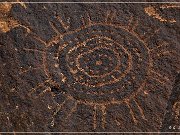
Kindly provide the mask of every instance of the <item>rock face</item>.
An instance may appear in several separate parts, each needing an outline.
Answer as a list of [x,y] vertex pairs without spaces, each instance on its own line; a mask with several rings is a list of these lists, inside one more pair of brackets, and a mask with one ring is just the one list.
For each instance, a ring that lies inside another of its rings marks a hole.
[[164,119],[163,125],[161,131],[164,132],[179,132],[180,128],[179,124],[180,122],[180,84],[179,86],[180,82],[180,74],[178,74],[176,78],[170,98],[168,102],[167,112]]
[[[179,81],[174,81],[180,69],[180,59],[179,55],[180,47],[180,34],[179,9],[180,5],[176,4],[125,4],[119,3],[119,4],[71,3],[54,3],[49,4],[45,3],[37,4],[38,3],[20,4],[16,3],[10,5],[6,13],[0,10],[2,14],[6,14],[5,24],[6,30],[1,26],[0,43],[0,116],[0,131],[3,132],[148,132],[171,131],[180,131],[179,117],[180,101],[175,93],[179,93]],[[16,23],[12,27],[7,20],[12,20]],[[175,122],[176,130],[173,129]]]

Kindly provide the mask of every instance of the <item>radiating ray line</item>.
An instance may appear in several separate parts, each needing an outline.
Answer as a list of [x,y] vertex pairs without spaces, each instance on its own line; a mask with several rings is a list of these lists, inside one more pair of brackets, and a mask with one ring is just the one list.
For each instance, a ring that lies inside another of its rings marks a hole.
[[174,54],[177,56],[180,56],[179,50],[177,49],[175,50],[169,51],[169,53]]
[[68,30],[70,26],[68,25],[64,22],[63,21],[60,16],[57,16],[57,20],[61,23],[62,27],[66,30]]
[[144,112],[138,103],[134,98],[133,100],[136,104],[140,112],[143,119],[147,121],[147,119],[145,117]]
[[132,27],[131,31],[135,32],[133,31],[137,28],[138,24],[139,21],[137,20],[135,20],[135,22]]
[[111,75],[112,78],[116,81],[120,80],[115,77],[115,76]]
[[172,53],[169,51],[163,51],[165,52],[161,52],[157,53],[158,58],[159,57],[165,55],[170,55]]
[[53,43],[56,44],[60,41],[58,40],[61,40],[63,37],[63,35],[61,34],[58,35],[53,37],[47,42],[47,46],[49,46],[53,44]]
[[163,81],[158,78],[154,78],[152,75],[151,78],[157,81],[161,84],[165,85],[165,82]]
[[[60,52],[61,51],[68,46],[68,43],[65,43],[59,47],[58,50]],[[59,54],[60,53],[58,53],[58,54]]]
[[46,76],[49,78],[50,78],[50,76],[49,72],[47,68],[47,64],[46,55],[44,53],[42,57],[43,62],[42,66],[43,64],[43,71],[44,71]]
[[66,121],[77,109],[78,102],[76,101],[74,106],[70,111],[69,113],[68,111],[68,114],[65,119]]
[[57,107],[53,115],[54,116],[59,112],[67,101],[67,99],[66,99],[62,102],[64,103],[58,104],[60,103],[57,103]]
[[134,19],[133,16],[131,16],[128,22],[128,26],[127,24],[128,27],[132,25],[133,19]]
[[52,22],[49,21],[49,23],[50,25],[57,35],[61,34],[60,33],[59,31]]
[[163,43],[151,49],[150,48],[150,52],[151,52],[157,49],[160,50],[158,49],[165,46],[165,47],[170,44],[164,41],[163,42]]
[[106,13],[105,23],[106,22],[107,24],[109,16],[109,15],[111,11],[109,9]]
[[42,87],[46,87],[45,84],[45,83],[49,82],[49,80],[45,80],[44,82],[38,84],[38,85],[31,89],[29,93],[28,94],[30,97],[32,94],[33,93],[39,88]]
[[50,123],[51,126],[54,126],[55,122],[54,124],[54,117],[52,117],[52,121]]
[[143,42],[148,42],[148,39],[149,41],[151,37],[152,37],[160,31],[160,27],[159,29],[157,29],[150,35],[149,33],[147,38],[146,36],[143,40],[145,41]]
[[162,79],[168,82],[170,82],[170,79],[167,77],[162,75],[156,71],[155,72],[152,68],[151,70],[148,70],[153,74],[155,74],[155,76],[158,76]]
[[117,126],[122,126],[122,124],[116,119],[114,120]]
[[89,13],[87,11],[84,16],[84,17],[81,18],[81,20],[83,24],[84,28],[86,26],[90,26],[92,23],[92,21]]
[[129,106],[129,101],[125,101],[125,102],[127,105],[127,106],[129,109],[131,115],[134,123],[137,124],[138,121],[137,120],[135,117],[135,115],[130,105]]
[[85,18],[83,17],[81,17],[82,26],[86,26]]
[[51,126],[54,126],[55,122],[54,124],[54,116],[56,116],[59,111],[60,111],[67,101],[69,99],[66,99],[60,104],[56,102],[57,103],[57,107],[54,113],[53,114],[51,124]]
[[20,70],[19,75],[25,74],[26,73],[30,71],[37,70],[38,70],[42,69],[43,71],[43,66],[37,67],[35,68],[30,66],[28,69],[21,69],[21,72]]
[[93,126],[95,130],[97,127],[97,107],[98,106],[94,105],[93,116]]
[[28,51],[32,51],[41,53],[45,53],[45,52],[41,50],[35,49],[23,48],[23,50]]
[[168,56],[167,55],[172,56],[173,54],[179,56],[180,56],[180,54],[179,54],[175,51],[162,51],[164,52],[157,53],[158,58],[159,57],[162,56],[166,56],[164,55]]
[[[179,58],[178,60],[179,54],[173,51],[171,52],[175,54],[173,55],[169,53],[172,51],[166,51],[165,50],[164,55],[171,55],[167,58],[169,59],[172,59],[170,63],[169,62],[170,66],[173,66],[171,67],[175,68],[175,70],[179,70],[180,68],[179,69],[180,62]],[[171,80],[172,80],[172,76],[171,78],[167,78],[166,82],[167,81],[168,83],[168,79]],[[166,74],[167,72],[169,76],[170,74],[170,73],[167,69],[166,72]],[[154,59],[155,59],[154,62],[157,58],[158,59],[157,55]],[[160,77],[163,79],[164,77],[165,76]],[[156,69],[152,69],[153,71]],[[163,56],[163,51],[162,54]],[[171,82],[170,80],[169,83]],[[160,73],[159,75],[161,75]],[[159,59],[162,57],[158,56],[161,57]]]
[[106,12],[106,16],[105,23],[111,23],[116,14],[115,12],[109,10]]
[[164,86],[167,84],[163,81],[157,78],[152,77],[154,76],[148,76],[151,78]]
[[31,32],[32,36],[31,34],[31,37],[37,40],[46,46],[47,46],[47,42],[42,39],[42,38],[38,36],[34,33]]
[[60,75],[62,79],[62,82],[65,83],[67,79],[65,75],[62,73],[59,74],[58,72],[59,76]]
[[110,17],[111,23],[115,17],[116,19],[116,15],[117,15],[115,11],[113,11],[111,12],[112,16]]
[[138,57],[142,56],[141,55],[138,51],[140,51],[136,48],[131,49],[135,52]]
[[[173,63],[173,65],[170,66],[175,66],[176,64],[178,65],[178,63],[180,63],[180,59],[177,58],[180,56],[178,54],[176,55],[175,53],[171,53],[171,51],[166,51],[158,54],[158,53],[156,57],[153,58],[156,59],[154,60],[155,61],[155,60],[161,60],[161,59],[164,59],[165,60],[165,58],[168,58],[170,60],[171,59],[171,62],[169,64],[172,64]],[[172,52],[173,52],[173,51]],[[174,65],[175,64],[175,65]]]
[[6,118],[7,118],[8,124],[8,128],[12,127],[12,123],[10,119],[10,118],[9,114]]
[[91,25],[93,23],[91,18],[90,13],[86,12],[87,21],[87,25]]
[[[173,61],[172,60],[170,64],[173,64],[171,66],[175,68],[178,70],[180,69],[180,59],[179,59],[179,56],[177,56],[177,55],[173,56]],[[175,58],[174,57],[175,57]]]
[[105,128],[106,120],[106,106],[102,105],[104,106],[101,106],[102,116],[102,128],[104,129]]
[[135,17],[131,16],[129,22],[127,26],[128,30],[132,32],[136,32],[134,30],[137,28],[139,20],[138,22],[138,20],[134,20],[134,18]]
[[49,87],[46,88],[46,89],[42,91],[39,95],[40,96],[44,95],[46,92],[51,92],[51,88]]

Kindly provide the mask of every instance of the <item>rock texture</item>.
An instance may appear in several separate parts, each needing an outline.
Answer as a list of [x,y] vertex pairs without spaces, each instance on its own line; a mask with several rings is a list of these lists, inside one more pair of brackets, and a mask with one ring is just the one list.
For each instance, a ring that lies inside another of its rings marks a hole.
[[[0,10],[2,14],[6,14],[3,25],[0,29],[0,131],[3,132],[153,132],[168,131],[179,132],[179,113],[180,108],[179,91],[179,80],[180,58],[179,54],[180,50],[180,33],[179,4],[139,4],[131,3],[117,4],[73,3],[60,4],[54,3],[43,3],[39,4],[35,3],[17,3],[9,5],[10,9],[5,12]],[[7,20],[14,20],[15,26]],[[5,31],[3,26],[7,26]]]

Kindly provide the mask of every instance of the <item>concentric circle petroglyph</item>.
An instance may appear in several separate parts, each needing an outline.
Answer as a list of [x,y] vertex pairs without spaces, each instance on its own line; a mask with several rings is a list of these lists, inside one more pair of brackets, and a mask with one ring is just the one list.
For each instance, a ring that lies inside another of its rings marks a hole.
[[[47,69],[46,69],[52,77],[51,78],[54,82],[59,83],[62,79],[62,74],[66,79],[65,83],[69,94],[74,98],[78,100],[86,102],[99,103],[103,103],[118,102],[123,100],[132,96],[138,92],[138,88],[142,85],[146,77],[148,71],[149,63],[148,49],[147,48],[142,41],[141,41],[134,35],[125,29],[115,26],[111,25],[99,24],[94,24],[61,37],[57,43],[52,43],[47,49],[46,55]],[[52,63],[52,59],[49,58],[52,56],[58,58]],[[52,65],[57,65],[54,70],[50,70]]]
[[[159,28],[151,27],[151,23],[147,25],[140,22],[134,17],[132,13],[127,14],[122,11],[117,12],[113,10],[100,12],[101,15],[98,16],[88,11],[76,16],[78,23],[75,25],[72,18],[58,14],[59,10],[48,19],[43,18],[45,28],[35,30],[28,26],[29,30],[17,36],[19,44],[13,44],[15,54],[17,54],[18,72],[17,78],[28,82],[17,87],[20,92],[37,101],[41,101],[47,105],[48,110],[51,110],[51,115],[48,119],[48,126],[53,129],[61,127],[66,128],[71,132],[71,127],[79,127],[87,125],[88,131],[112,129],[112,127],[118,126],[117,131],[125,131],[124,129],[132,129],[135,130],[145,124],[149,126],[148,121],[161,121],[162,111],[166,108],[165,101],[170,91],[169,87],[172,81],[172,72],[167,70],[171,65],[177,72],[178,66],[175,60],[168,66],[167,61],[178,53],[174,49],[172,44],[162,38],[155,40],[159,33]],[[80,125],[72,126],[69,122],[76,123]],[[46,36],[45,31],[50,33]],[[48,7],[42,10],[48,10]],[[103,17],[98,20],[99,16]],[[86,124],[82,123],[86,120]],[[137,125],[138,121],[141,124]],[[123,129],[118,127],[125,127]]]

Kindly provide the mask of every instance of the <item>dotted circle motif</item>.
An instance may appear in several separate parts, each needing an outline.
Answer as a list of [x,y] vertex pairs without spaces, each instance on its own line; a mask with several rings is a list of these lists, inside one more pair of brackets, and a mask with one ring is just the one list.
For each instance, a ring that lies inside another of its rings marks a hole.
[[130,32],[120,27],[113,26],[111,25],[95,24],[70,33],[64,35],[60,38],[58,43],[50,45],[47,50],[46,55],[46,60],[47,70],[50,75],[51,79],[58,84],[62,84],[62,78],[65,78],[64,84],[63,84],[65,91],[69,94],[74,98],[83,102],[98,103],[108,103],[112,101],[121,101],[132,96],[138,92],[138,89],[143,83],[146,78],[149,62],[148,50],[142,41],[137,37]]

